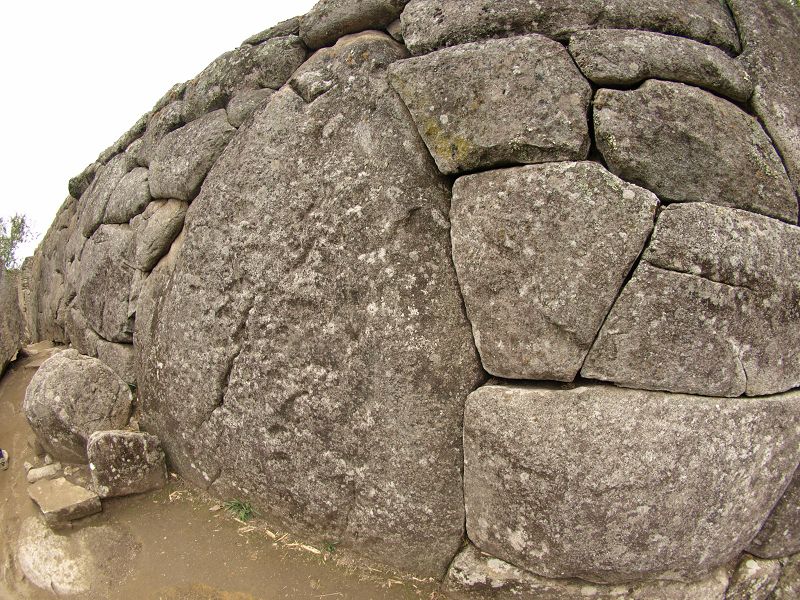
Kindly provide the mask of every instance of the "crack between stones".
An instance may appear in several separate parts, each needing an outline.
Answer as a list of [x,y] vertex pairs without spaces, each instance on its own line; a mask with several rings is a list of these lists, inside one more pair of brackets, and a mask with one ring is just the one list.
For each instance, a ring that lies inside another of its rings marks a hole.
[[668,272],[676,273],[697,278],[714,284],[736,289],[748,290],[753,293],[758,293],[757,290],[744,285],[732,284],[699,274],[668,267],[653,263],[649,261],[645,261],[653,268]]
[[746,49],[746,46],[744,38],[742,34],[740,25],[728,0],[724,0],[723,5],[733,24],[741,51],[737,54],[733,53],[734,59],[744,54]]
[[[255,305],[255,297],[251,297],[244,312],[244,316],[240,321],[233,333],[231,337],[236,348],[233,354],[226,362],[226,369],[223,378],[223,383],[218,401],[211,414],[224,405],[226,395],[230,384],[230,380],[235,363],[244,348],[247,326]],[[207,422],[211,415],[204,421]]]

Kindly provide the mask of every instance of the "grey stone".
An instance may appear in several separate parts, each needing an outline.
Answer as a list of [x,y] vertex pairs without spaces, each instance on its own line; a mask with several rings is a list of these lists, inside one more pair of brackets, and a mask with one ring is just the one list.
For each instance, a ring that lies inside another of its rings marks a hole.
[[718,48],[680,37],[642,31],[602,29],[575,33],[570,39],[569,50],[584,75],[597,85],[633,85],[650,78],[676,81],[701,87],[740,102],[748,100],[752,94],[754,86],[746,70],[735,60]]
[[747,549],[751,553],[762,558],[780,558],[800,552],[800,469],[794,476],[789,486],[766,520],[758,534]]
[[185,237],[173,267],[159,265],[144,284],[138,305],[136,343],[142,361],[139,385],[143,428],[158,435],[177,473],[221,496],[246,498],[267,517],[309,537],[334,539],[373,559],[424,575],[441,576],[462,542],[464,514],[461,475],[461,421],[465,396],[483,377],[462,306],[451,258],[448,230],[449,186],[436,169],[402,103],[386,82],[386,65],[406,55],[404,49],[386,35],[374,32],[342,38],[335,47],[319,51],[302,69],[333,84],[309,105],[289,86],[283,87],[237,136],[213,169],[187,215]]
[[706,202],[749,210],[795,223],[797,219],[797,203],[781,160],[757,120],[729,102],[700,89],[677,83],[648,80],[639,89],[628,91],[602,89],[595,95],[594,120],[597,144],[611,171],[623,178],[652,190],[664,200],[683,202]]
[[405,42],[413,54],[421,54],[443,47],[484,39],[532,33],[538,33],[564,40],[574,32],[597,28],[612,28],[650,30],[689,38],[719,46],[726,50],[738,51],[740,47],[735,25],[723,3],[718,0],[687,0],[680,2],[669,0],[541,0],[537,2],[526,0],[507,0],[497,3],[488,3],[484,0],[411,0],[401,15]]
[[97,333],[92,330],[80,309],[73,305],[68,308],[65,323],[65,333],[71,345],[81,354],[94,357],[97,357],[97,345],[100,338]]
[[744,211],[701,203],[670,206],[660,214],[650,245],[634,275],[618,299],[587,358],[582,374],[586,377],[613,381],[624,386],[717,396],[762,395],[780,392],[800,386],[800,362],[795,359],[800,348],[800,328],[795,326],[800,318],[800,228]]
[[604,385],[583,385],[571,388],[488,385],[468,396],[464,423],[465,495],[468,537],[479,549],[545,577],[576,577],[601,584],[660,579],[694,581],[735,559],[756,533],[795,470],[800,454],[800,392],[743,401],[623,389]]
[[46,451],[42,445],[38,438],[35,434],[31,433],[27,439],[27,444],[33,454],[35,458],[41,458],[45,455]]
[[29,484],[32,484],[43,479],[53,479],[61,474],[62,466],[60,462],[52,462],[49,464],[45,464],[44,466],[36,468],[32,468],[27,471],[26,479]]
[[87,452],[90,463],[93,487],[102,498],[129,495],[163,488],[167,480],[165,456],[157,437],[147,433],[120,430],[95,432],[89,437]]
[[190,201],[198,194],[205,177],[236,131],[228,122],[225,109],[221,109],[206,115],[164,136],[155,151],[150,161],[149,180],[151,195],[155,198],[174,199]]
[[728,583],[728,575],[724,568],[717,569],[708,577],[697,582],[688,583],[669,581],[658,581],[621,585],[598,585],[576,579],[547,579],[518,568],[492,556],[482,553],[470,544],[457,555],[450,567],[445,585],[449,597],[471,600],[508,600],[522,598],[534,598],[546,600],[665,600],[725,600],[725,594]]
[[295,35],[299,35],[300,23],[300,17],[293,17],[277,24],[258,33],[251,36],[242,42],[243,45],[258,45],[262,43],[275,38]]
[[227,112],[229,121],[232,126],[238,128],[259,108],[274,94],[274,90],[267,88],[256,90],[245,90],[237,94],[232,98],[227,107]]
[[796,600],[800,595],[800,554],[796,554],[781,561],[783,568],[780,578],[769,600]]
[[8,271],[0,258],[0,376],[4,371],[7,365],[14,359],[18,351],[26,344],[26,327],[24,318],[20,308],[17,284],[17,274]]
[[145,167],[149,166],[155,151],[164,136],[177,129],[185,124],[184,111],[184,102],[177,100],[167,104],[152,115],[148,123],[147,128],[142,138],[142,144],[137,157],[138,164]]
[[136,385],[136,371],[135,354],[132,344],[123,344],[110,342],[98,337],[96,344],[97,358],[102,362],[109,367],[126,383],[130,385]]
[[127,225],[103,225],[94,234],[86,244],[80,262],[80,278],[76,300],[77,306],[85,317],[90,328],[106,340],[123,343],[131,343],[133,323],[129,317],[128,306],[129,293],[135,270],[131,264],[132,240],[135,232]]
[[151,200],[148,178],[148,170],[138,166],[125,175],[120,181],[112,193],[107,204],[103,221],[108,224],[126,224],[137,215],[143,212],[145,208]]
[[331,45],[344,35],[383,28],[398,18],[408,0],[319,0],[309,12],[300,19],[300,35],[304,43],[311,49],[315,49]]
[[459,178],[454,185],[451,211],[453,256],[467,311],[484,368],[493,375],[510,378],[570,381],[576,376],[627,275],[645,245],[653,228],[658,199],[650,192],[620,180],[595,162],[564,162],[493,171]]
[[88,166],[78,175],[69,180],[68,189],[70,196],[74,198],[79,199],[95,178],[97,171],[101,166],[99,162],[94,162]]
[[243,46],[220,56],[188,84],[184,96],[184,114],[187,122],[225,106],[230,98],[241,90],[267,88],[278,89],[288,80],[290,76],[306,59],[306,49],[298,36],[286,36],[271,39],[256,46]]
[[725,600],[766,600],[777,585],[783,568],[777,560],[761,560],[744,553],[732,576]]
[[50,357],[34,375],[27,389],[23,406],[27,420],[48,453],[65,462],[86,463],[86,442],[91,433],[98,430],[113,429],[124,426],[129,417],[133,398],[129,387],[108,367],[96,359],[80,355],[76,350],[66,350]]
[[58,528],[66,526],[72,521],[86,517],[101,512],[102,508],[99,496],[93,492],[73,484],[62,477],[53,480],[43,479],[31,485],[28,489],[29,496],[39,507],[48,526],[52,528]]
[[99,169],[94,179],[82,197],[78,208],[80,216],[79,221],[80,233],[88,239],[103,222],[107,205],[114,191],[125,175],[136,167],[136,161],[126,154],[120,154],[113,158],[105,165]]
[[800,11],[783,0],[763,0],[756,2],[741,0],[728,0],[728,4],[735,18],[743,41],[744,49],[738,60],[748,69],[756,85],[751,105],[764,124],[781,154],[796,191],[800,196],[800,104],[797,99],[800,94]]
[[388,25],[386,28],[387,33],[394,39],[400,43],[403,43],[402,22],[398,19]]
[[139,118],[133,126],[127,131],[113,144],[98,156],[97,162],[104,164],[120,153],[125,152],[128,147],[142,136],[146,128],[147,122],[151,113],[147,113]]
[[533,35],[501,40],[490,40],[446,49],[424,56],[398,62],[390,67],[390,81],[409,109],[420,133],[442,172],[453,173],[498,165],[584,159],[589,151],[589,135],[586,115],[591,95],[591,87],[580,73],[562,45],[542,36]]
[[175,84],[159,99],[151,110],[151,117],[169,104],[182,100],[186,90],[188,82],[181,82]]
[[149,272],[168,251],[173,241],[182,230],[187,209],[189,204],[179,200],[153,201],[141,216],[132,221],[131,225],[135,232],[133,240],[134,247],[132,263],[138,270]]

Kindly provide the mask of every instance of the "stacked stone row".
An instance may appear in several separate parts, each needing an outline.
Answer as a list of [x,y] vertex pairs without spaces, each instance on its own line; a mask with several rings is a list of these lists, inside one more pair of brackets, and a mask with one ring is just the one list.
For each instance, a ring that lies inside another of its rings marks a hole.
[[[775,589],[783,561],[800,550],[796,467],[800,456],[800,332],[800,231],[797,227],[800,178],[800,128],[796,100],[800,76],[800,17],[776,1],[756,5],[740,0],[641,3],[630,0],[530,2],[461,0],[323,0],[307,15],[254,36],[185,85],[175,87],[141,122],[72,183],[68,199],[33,263],[38,336],[65,340],[115,366],[137,354],[138,376],[146,423],[162,440],[173,467],[190,480],[221,495],[251,498],[274,518],[308,535],[340,541],[375,559],[423,575],[448,575],[455,588],[479,595],[526,594],[548,598],[601,597],[734,597],[766,572],[762,591]],[[735,574],[727,570],[745,549],[753,553]]]

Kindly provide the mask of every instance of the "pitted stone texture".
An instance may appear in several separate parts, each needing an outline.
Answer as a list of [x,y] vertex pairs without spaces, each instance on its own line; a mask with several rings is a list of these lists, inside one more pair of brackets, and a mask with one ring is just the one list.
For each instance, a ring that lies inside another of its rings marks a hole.
[[147,129],[142,138],[142,145],[137,156],[138,164],[145,167],[149,166],[150,162],[155,151],[164,136],[179,128],[185,124],[184,111],[184,103],[178,99],[167,104],[152,115],[148,123]]
[[4,265],[0,259],[0,376],[4,371],[6,367],[25,343],[26,336],[24,319],[20,308],[17,284],[17,274],[7,272]]
[[744,51],[738,60],[748,69],[757,86],[751,102],[753,108],[762,121],[780,152],[787,170],[793,181],[796,192],[800,195],[800,96],[800,11],[784,0],[761,0],[757,2],[746,0],[727,0],[731,10],[735,16],[744,45]]
[[128,154],[120,154],[115,157],[97,171],[95,178],[84,193],[78,206],[80,231],[84,237],[89,238],[103,222],[107,205],[114,191],[126,174],[136,166],[136,162]]
[[309,48],[315,49],[334,44],[341,36],[368,30],[383,29],[399,17],[408,0],[320,0],[314,6],[300,21],[300,36]]
[[124,176],[111,194],[105,211],[104,222],[110,224],[126,224],[137,215],[142,213],[151,200],[148,179],[148,172],[146,168],[137,167]]
[[794,600],[800,596],[800,554],[796,554],[781,561],[783,568],[780,579],[772,594],[770,600]]
[[330,79],[333,85],[308,105],[290,86],[284,86],[237,136],[210,173],[202,191],[187,213],[186,236],[163,294],[154,306],[150,299],[161,285],[152,273],[139,297],[145,323],[137,343],[144,361],[139,380],[145,429],[158,435],[177,472],[225,497],[247,497],[259,511],[307,536],[337,540],[370,557],[422,575],[442,575],[461,543],[464,519],[461,474],[461,422],[465,396],[483,377],[463,310],[449,250],[449,185],[438,173],[401,102],[386,82],[386,65],[407,55],[404,49],[385,34],[369,33],[342,38],[334,48],[321,50],[304,66],[305,80]]
[[77,306],[83,314],[92,330],[108,341],[127,343],[132,341],[133,323],[129,317],[128,306],[129,293],[135,269],[131,266],[131,254],[133,231],[128,225],[103,225],[94,234],[87,243],[80,260],[80,279],[77,294]]
[[70,196],[79,199],[90,185],[94,179],[98,170],[102,166],[97,161],[88,166],[78,175],[69,180],[68,189]]
[[151,113],[147,113],[136,121],[132,127],[118,138],[115,143],[102,152],[98,157],[97,161],[102,164],[106,163],[114,157],[121,153],[126,151],[134,142],[141,138],[146,128],[147,122]]
[[168,252],[171,245],[183,228],[188,203],[179,200],[153,201],[142,215],[132,221],[130,226],[134,229],[132,265],[136,268],[145,272],[151,271],[160,259]]
[[136,385],[136,371],[134,350],[132,344],[122,344],[109,342],[103,339],[98,337],[95,343],[96,349],[96,355],[99,360],[111,368],[122,380],[130,385]]
[[724,600],[728,580],[727,571],[723,567],[715,571],[708,578],[692,583],[661,581],[622,585],[598,585],[575,579],[551,579],[540,577],[489,555],[482,553],[470,544],[457,555],[450,567],[446,583],[447,592],[449,597],[467,600],[515,600],[521,598],[531,598],[548,600]]
[[100,499],[97,494],[74,484],[62,477],[53,480],[43,479],[29,486],[28,493],[31,499],[39,506],[45,521],[49,527],[58,529],[67,526],[70,521],[83,518],[101,512],[102,508]]
[[797,202],[781,160],[757,120],[729,102],[697,88],[678,83],[649,80],[638,89],[630,91],[600,90],[594,99],[594,121],[597,145],[612,172],[627,180],[652,190],[663,200],[682,202],[706,202],[748,210],[794,223],[797,219]]
[[236,131],[229,123],[224,109],[220,109],[195,120],[188,124],[164,136],[151,158],[149,176],[150,190],[153,198],[174,199],[190,201],[196,197],[208,172],[221,154]]
[[489,385],[468,396],[464,423],[465,493],[468,537],[482,550],[518,566],[547,577],[575,577],[601,583],[662,579],[693,581],[736,558],[753,537],[792,476],[800,456],[800,391],[767,398],[733,400],[622,389],[611,386],[585,385],[570,389]]
[[584,75],[594,83],[600,85],[632,85],[651,78],[675,81],[702,87],[737,101],[746,101],[753,93],[753,84],[745,69],[735,60],[718,48],[680,37],[642,31],[601,29],[576,33],[570,37],[569,50]]
[[97,357],[97,343],[101,339],[89,326],[88,322],[82,312],[73,303],[67,310],[65,322],[65,332],[68,340],[72,347],[78,350],[81,354],[93,357]]
[[717,0],[686,0],[678,3],[673,0],[541,0],[534,2],[527,0],[505,0],[501,2],[491,2],[487,0],[411,0],[401,15],[406,45],[414,55],[421,54],[440,48],[488,38],[506,37],[523,34],[538,33],[559,39],[565,39],[575,32],[588,29],[607,28],[650,30],[689,38],[715,45],[727,50],[738,51],[739,41],[734,23],[723,4]]
[[227,107],[227,112],[229,121],[232,126],[238,128],[259,108],[267,102],[270,97],[274,94],[274,90],[267,88],[256,90],[246,90],[239,93],[232,98]]
[[251,36],[242,43],[244,45],[258,45],[269,40],[280,37],[295,35],[299,35],[301,17],[294,17],[281,22],[276,25]]
[[751,543],[747,550],[758,557],[767,558],[780,558],[800,552],[800,470],[794,476],[786,491],[763,525],[761,530]]
[[501,40],[490,40],[451,48],[396,63],[390,69],[390,81],[409,109],[420,133],[442,173],[455,173],[498,165],[584,159],[588,155],[589,143],[587,112],[592,90],[562,45],[542,36],[533,35]]
[[112,370],[97,359],[81,355],[75,350],[66,350],[53,356],[44,362],[32,379],[26,392],[24,406],[26,418],[42,444],[53,457],[66,462],[86,462],[86,443],[89,435],[95,431],[120,428],[127,423],[133,399],[129,387]]
[[167,480],[167,473],[164,453],[157,437],[147,433],[120,430],[95,432],[88,439],[87,452],[90,465],[93,487],[102,498],[114,497],[146,492],[164,487]]
[[460,178],[455,182],[451,211],[453,256],[467,311],[484,368],[493,375],[510,378],[570,381],[576,376],[631,267],[640,254],[652,230],[659,200],[651,192],[624,182],[593,162],[565,162],[492,171]]
[[292,73],[302,64],[306,57],[306,49],[298,36],[285,36],[271,39],[257,46],[243,46],[220,56],[188,84],[184,96],[183,114],[187,122],[194,120],[205,114],[225,107],[231,97],[241,90],[265,88],[278,89],[287,81]]
[[800,386],[800,287],[800,228],[744,211],[701,203],[669,206],[660,215],[650,244],[637,270],[618,299],[587,358],[582,374],[586,377],[612,381],[623,386],[716,396],[763,395],[785,391]]
[[782,568],[778,560],[760,560],[752,556],[744,554],[732,576],[725,600],[767,600],[779,581]]

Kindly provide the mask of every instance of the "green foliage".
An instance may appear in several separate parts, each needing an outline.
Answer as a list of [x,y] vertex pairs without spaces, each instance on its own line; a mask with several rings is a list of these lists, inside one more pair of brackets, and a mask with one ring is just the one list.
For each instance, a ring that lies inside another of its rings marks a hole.
[[332,542],[328,541],[323,544],[323,550],[326,552],[331,554],[336,552],[336,549],[338,545],[338,542]]
[[256,514],[250,503],[236,499],[224,503],[224,507],[229,513],[242,522],[247,522]]
[[800,7],[800,0],[786,0],[789,4],[795,7]]
[[24,243],[32,239],[33,234],[27,222],[24,214],[16,214],[9,219],[0,217],[0,260],[5,264],[6,268],[16,268],[19,266],[16,252],[20,244]]

